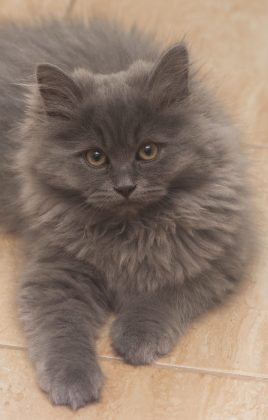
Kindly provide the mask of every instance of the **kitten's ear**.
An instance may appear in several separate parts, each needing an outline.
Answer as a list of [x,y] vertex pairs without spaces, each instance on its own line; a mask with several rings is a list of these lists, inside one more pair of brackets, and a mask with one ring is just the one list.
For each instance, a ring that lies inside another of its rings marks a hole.
[[79,88],[76,84],[73,79],[56,66],[48,64],[39,64],[36,69],[36,77],[40,94],[42,98],[45,110],[48,116],[63,119],[70,119],[81,98],[81,93]]
[[184,43],[179,43],[165,52],[156,64],[149,78],[149,84],[150,94],[153,100],[156,101],[156,105],[161,106],[169,106],[180,101],[188,96],[189,91],[188,89],[189,67],[188,51]]

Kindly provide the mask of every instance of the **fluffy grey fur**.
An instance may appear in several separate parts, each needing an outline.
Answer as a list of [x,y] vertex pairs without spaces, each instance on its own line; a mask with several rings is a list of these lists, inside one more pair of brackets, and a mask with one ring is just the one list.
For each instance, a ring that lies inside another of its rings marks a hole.
[[[222,301],[234,288],[243,275],[252,247],[252,224],[242,156],[239,150],[237,133],[219,107],[193,75],[189,65],[187,48],[182,42],[164,52],[150,39],[136,30],[127,31],[107,22],[94,21],[87,27],[74,23],[47,23],[33,27],[6,25],[0,28],[0,185],[1,195],[0,217],[3,229],[19,233],[23,238],[27,260],[19,292],[19,311],[28,341],[30,355],[36,367],[40,385],[54,404],[69,405],[74,409],[99,399],[104,377],[95,358],[95,337],[110,310],[117,314],[111,333],[114,349],[127,362],[134,364],[147,364],[170,351],[192,320]],[[100,169],[86,163],[85,153],[93,148],[102,149],[110,161]],[[138,148],[152,142],[158,145],[158,157],[150,162],[137,160]],[[127,199],[122,192],[131,190]]]

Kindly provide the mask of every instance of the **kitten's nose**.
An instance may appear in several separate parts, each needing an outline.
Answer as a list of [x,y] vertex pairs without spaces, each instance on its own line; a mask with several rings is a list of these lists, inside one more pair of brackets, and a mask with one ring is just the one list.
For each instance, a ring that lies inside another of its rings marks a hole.
[[115,191],[120,194],[126,198],[128,198],[135,189],[136,187],[137,186],[132,184],[130,185],[123,185],[115,187],[114,188]]

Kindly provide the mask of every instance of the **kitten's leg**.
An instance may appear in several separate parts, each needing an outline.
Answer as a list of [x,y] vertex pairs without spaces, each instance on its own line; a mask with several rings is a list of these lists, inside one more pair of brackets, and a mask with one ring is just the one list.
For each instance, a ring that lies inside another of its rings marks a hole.
[[24,325],[31,357],[37,369],[40,387],[47,392],[52,403],[59,405],[67,405],[76,409],[88,403],[98,400],[103,382],[103,375],[98,365],[94,348],[96,332],[104,320],[108,308],[103,282],[89,266],[67,257],[59,257],[42,259],[30,263],[24,274],[22,283],[19,293],[19,313]]
[[206,278],[190,281],[186,281],[184,285],[173,288],[165,288],[153,293],[147,293],[132,299],[123,306],[112,326],[112,339],[114,348],[119,355],[123,357],[126,362],[133,364],[149,364],[154,361],[158,357],[167,353],[173,348],[177,340],[183,333],[192,320],[208,310],[223,299],[233,288],[233,282],[223,278],[218,272],[219,279],[210,279]]

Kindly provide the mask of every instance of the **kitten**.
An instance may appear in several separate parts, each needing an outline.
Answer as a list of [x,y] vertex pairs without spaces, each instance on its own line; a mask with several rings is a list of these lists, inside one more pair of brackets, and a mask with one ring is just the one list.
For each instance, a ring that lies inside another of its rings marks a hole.
[[[3,230],[19,233],[23,239],[27,262],[21,279],[18,302],[31,357],[36,367],[40,387],[47,392],[52,403],[69,406],[75,409],[99,399],[103,382],[103,375],[97,361],[95,350],[96,334],[111,310],[117,314],[111,332],[114,349],[127,362],[135,365],[152,363],[156,358],[169,352],[194,319],[219,303],[231,292],[242,277],[252,250],[252,225],[243,158],[239,150],[237,133],[218,105],[195,78],[189,64],[187,47],[182,42],[163,52],[153,40],[134,29],[127,32],[115,24],[95,20],[87,27],[77,23],[52,22],[33,27],[5,25],[0,28],[0,134],[1,207],[0,218]],[[25,100],[25,88],[29,91]]]

